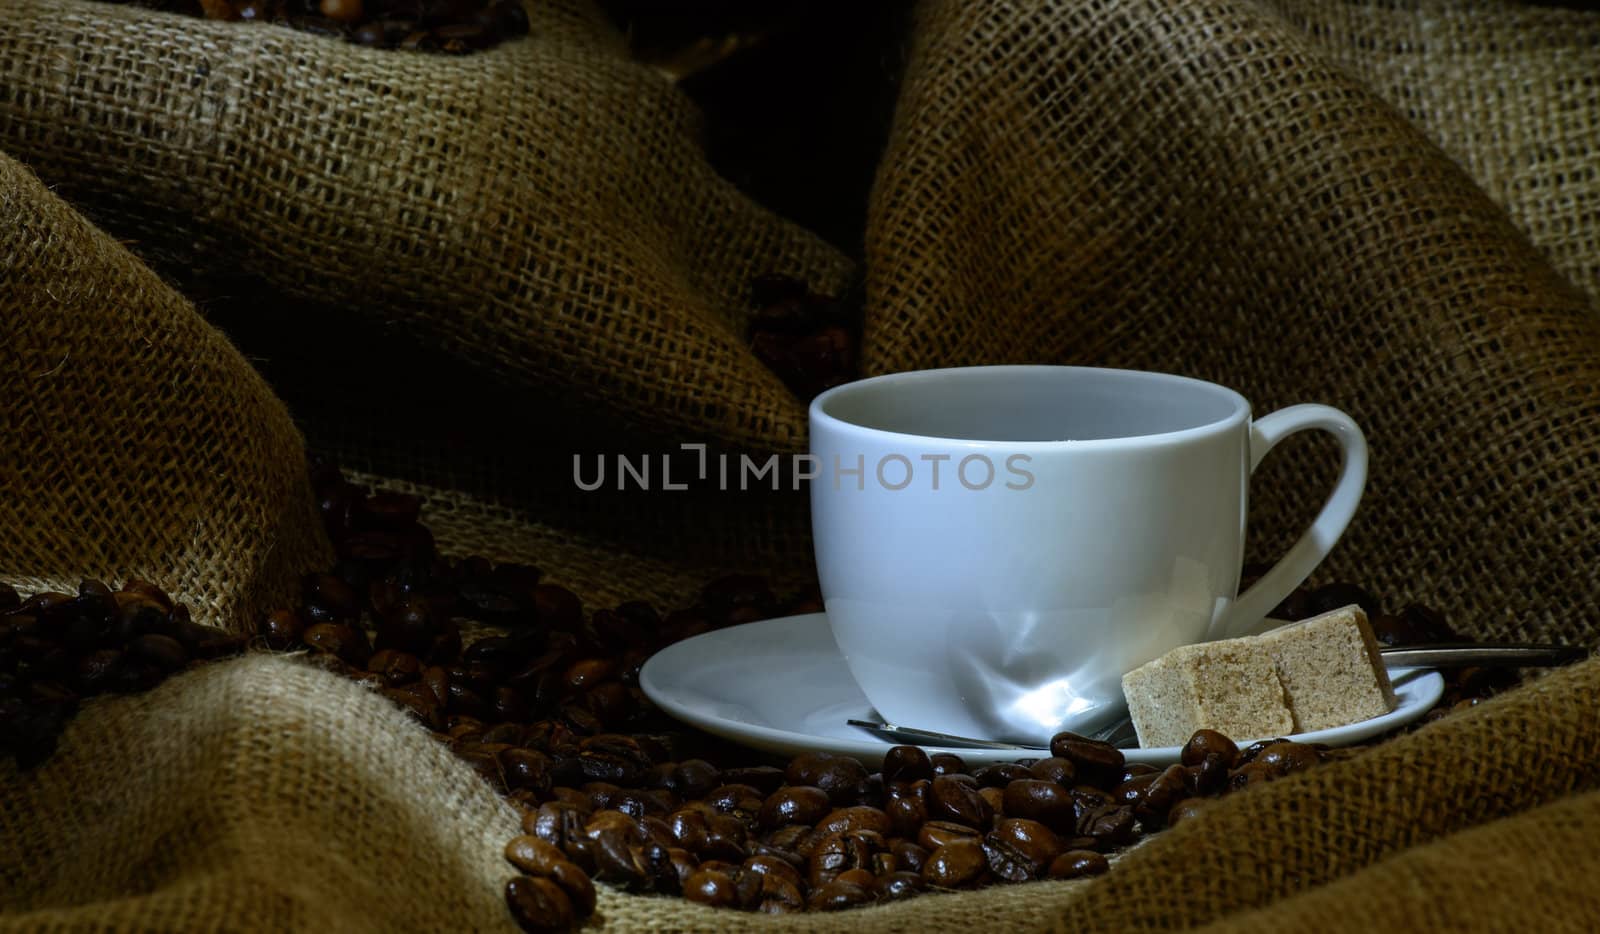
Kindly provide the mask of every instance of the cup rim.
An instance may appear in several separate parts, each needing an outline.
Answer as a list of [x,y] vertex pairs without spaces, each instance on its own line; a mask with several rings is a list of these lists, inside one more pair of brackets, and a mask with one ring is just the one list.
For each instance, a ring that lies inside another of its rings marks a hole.
[[[891,438],[914,442],[932,442],[983,449],[1002,447],[1008,450],[1102,450],[1176,444],[1212,436],[1251,418],[1251,405],[1242,394],[1225,386],[1196,378],[1157,371],[1085,366],[1007,364],[937,368],[905,371],[863,378],[828,389],[813,399],[808,412],[813,439],[819,427],[856,439]],[[1107,438],[1039,441],[957,438],[880,429],[847,421],[825,410],[829,403],[852,394],[897,383],[949,378],[952,374],[987,373],[1061,373],[1065,371],[1113,375],[1174,384],[1214,394],[1228,400],[1234,408],[1226,415],[1213,421],[1172,431]]]

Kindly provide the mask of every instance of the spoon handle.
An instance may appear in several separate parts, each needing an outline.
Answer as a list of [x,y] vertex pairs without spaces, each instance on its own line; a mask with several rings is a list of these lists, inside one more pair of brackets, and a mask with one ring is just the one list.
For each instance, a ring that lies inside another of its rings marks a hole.
[[1469,666],[1484,667],[1516,667],[1559,666],[1584,658],[1588,651],[1582,647],[1550,644],[1488,644],[1461,643],[1380,648],[1380,654],[1388,667],[1424,667],[1428,668]]

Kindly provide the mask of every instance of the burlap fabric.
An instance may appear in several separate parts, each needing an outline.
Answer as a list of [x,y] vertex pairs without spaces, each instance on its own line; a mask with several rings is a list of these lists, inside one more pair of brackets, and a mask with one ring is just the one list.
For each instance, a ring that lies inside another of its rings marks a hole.
[[0,481],[0,578],[29,591],[72,586],[85,575],[112,580],[141,576],[169,590],[209,620],[238,627],[265,602],[290,598],[301,569],[330,555],[317,529],[300,436],[282,404],[227,339],[199,319],[192,306],[123,248],[47,191],[26,169],[0,155],[0,385],[0,426],[5,462]]
[[[1562,10],[1440,4],[1268,8],[1241,2],[982,2],[923,6],[867,224],[867,369],[998,361],[1092,362],[1178,370],[1238,386],[1263,410],[1310,399],[1342,406],[1367,427],[1375,450],[1369,498],[1329,571],[1438,606],[1473,635],[1596,641],[1597,327],[1584,276],[1596,264],[1583,168],[1531,169],[1525,154],[1594,120],[1594,18]],[[0,11],[0,144],[169,276],[243,274],[386,333],[521,400],[551,397],[573,436],[638,428],[775,450],[795,447],[804,409],[743,350],[739,289],[750,272],[781,268],[834,288],[850,273],[845,261],[743,199],[704,168],[689,107],[576,5],[535,5],[534,38],[460,63],[388,56],[267,29],[200,23],[125,8],[6,1]],[[505,929],[498,849],[516,822],[476,779],[382,699],[290,659],[248,658],[188,674],[143,697],[96,701],[72,724],[55,759],[26,776],[0,764],[0,925],[22,930]],[[1323,770],[1241,795],[1127,855],[1105,879],[937,896],[851,914],[773,921],[606,893],[598,924],[615,929],[707,930],[747,924],[891,931],[950,927],[1423,929],[1594,928],[1600,671],[1592,661]],[[0,390],[0,573],[28,585],[140,573],[174,588],[209,621],[239,624],[326,555],[315,533],[295,429],[251,366],[151,271],[10,162],[0,158],[0,304],[7,326]],[[721,566],[761,564],[804,543],[764,514],[720,544],[728,524],[695,524],[660,548],[617,538],[614,518],[550,523],[531,498],[416,470],[401,482],[431,494],[442,545],[535,561],[596,602],[643,594],[667,601]],[[1281,552],[1328,484],[1326,450],[1288,446],[1262,469],[1252,519],[1259,558]],[[1497,122],[1494,87],[1562,89],[1542,117]],[[665,529],[674,508],[631,502],[644,528]],[[1453,56],[1483,55],[1505,72],[1492,81]],[[375,384],[362,405],[380,410],[390,387]]]

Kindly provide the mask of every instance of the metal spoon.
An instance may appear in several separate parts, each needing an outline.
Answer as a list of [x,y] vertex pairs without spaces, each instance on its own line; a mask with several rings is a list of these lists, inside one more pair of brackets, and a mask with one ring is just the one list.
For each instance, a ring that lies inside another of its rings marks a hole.
[[[1415,646],[1381,647],[1380,653],[1387,667],[1443,668],[1468,666],[1483,667],[1542,667],[1563,665],[1585,658],[1588,653],[1583,647],[1552,644],[1492,644],[1455,643]],[[965,737],[880,721],[848,719],[847,724],[896,738],[952,746],[1000,750],[1043,751],[1040,747]],[[1130,719],[1124,718],[1090,735],[1091,739],[1110,743],[1119,748],[1134,748],[1136,741]]]

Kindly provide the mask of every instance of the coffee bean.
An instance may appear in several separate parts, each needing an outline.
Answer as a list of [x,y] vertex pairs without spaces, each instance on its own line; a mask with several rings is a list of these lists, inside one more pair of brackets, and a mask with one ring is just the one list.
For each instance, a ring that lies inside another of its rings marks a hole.
[[861,785],[868,777],[865,768],[853,758],[822,753],[813,753],[799,756],[792,760],[786,772],[788,784],[812,786],[822,789],[835,805],[845,805],[853,802]]
[[1052,756],[1038,761],[1028,767],[1029,774],[1037,779],[1069,787],[1076,783],[1076,768],[1072,761],[1065,758]]
[[1027,861],[1030,877],[1036,875],[1046,867],[1063,849],[1059,836],[1042,823],[1027,819],[1012,818],[1000,821],[986,838],[986,842],[1008,848],[1008,858],[1019,857]]
[[1078,782],[1108,790],[1118,784],[1124,768],[1125,758],[1121,751],[1107,743],[1096,741],[1068,732],[1062,732],[1053,737],[1050,746],[1052,756],[1068,760],[1073,764]]
[[702,867],[692,874],[684,884],[683,888],[684,896],[688,900],[715,907],[727,907],[733,905],[737,897],[737,893],[731,877],[728,873]]
[[907,898],[921,893],[924,887],[922,878],[918,872],[910,871],[896,871],[878,876],[873,889],[874,893],[879,899],[890,901]]
[[505,889],[505,899],[513,917],[525,932],[549,932],[564,931],[574,924],[576,916],[572,902],[560,886],[548,879],[518,876],[508,882]]
[[980,768],[973,773],[973,777],[981,788],[999,788],[1003,790],[1010,782],[1037,777],[1028,768],[1012,763],[998,763]]
[[767,797],[760,807],[759,820],[762,827],[770,829],[788,824],[814,825],[830,813],[832,809],[827,793],[813,786],[787,786]]
[[846,881],[834,880],[823,884],[814,889],[807,900],[808,909],[819,911],[829,911],[842,910],[865,904],[873,900],[872,892],[858,884]]
[[889,798],[884,809],[889,821],[889,832],[902,836],[915,837],[924,823],[929,819],[928,808],[923,797],[913,795]]
[[975,828],[986,828],[993,813],[992,809],[976,788],[949,774],[934,778],[929,794],[928,813],[931,818],[959,823]]
[[807,882],[813,889],[833,879],[846,870],[863,869],[870,871],[873,855],[886,850],[887,846],[882,835],[865,829],[831,833],[821,839],[809,856],[807,868]]
[[1181,822],[1190,820],[1208,805],[1205,798],[1187,798],[1174,805],[1167,815],[1167,826],[1175,826]]
[[853,806],[833,810],[816,823],[816,831],[821,835],[854,831],[868,831],[881,835],[887,835],[891,829],[888,817],[885,812],[877,808],[864,806]]
[[1109,863],[1103,855],[1094,851],[1080,850],[1071,850],[1056,857],[1051,863],[1048,870],[1049,877],[1053,879],[1069,879],[1102,874],[1109,870]]
[[924,824],[918,835],[917,842],[922,848],[930,852],[935,851],[951,842],[962,840],[977,840],[982,833],[976,828],[963,824],[944,821],[930,821]]
[[1147,787],[1135,810],[1135,815],[1144,820],[1151,821],[1158,826],[1165,822],[1167,813],[1176,802],[1189,795],[1186,771],[1182,765],[1172,765],[1161,773]]
[[520,870],[531,875],[548,876],[556,864],[567,861],[565,855],[560,849],[543,839],[532,835],[524,834],[513,838],[508,842],[504,850],[505,858]]
[[911,781],[934,778],[933,764],[925,751],[918,747],[906,745],[893,746],[885,753],[881,772],[884,782]]
[[1288,741],[1279,741],[1267,745],[1258,752],[1253,761],[1274,769],[1281,775],[1310,768],[1321,763],[1321,756],[1317,749],[1307,744]]
[[1185,766],[1200,766],[1208,756],[1216,755],[1222,758],[1225,768],[1233,768],[1240,754],[1237,745],[1229,738],[1214,730],[1203,729],[1195,732],[1184,746],[1180,755],[1181,764]]
[[583,870],[575,864],[566,860],[561,860],[552,864],[547,871],[549,876],[569,897],[577,914],[581,919],[593,913],[597,899],[593,882]]
[[945,888],[961,888],[976,884],[988,868],[988,859],[981,842],[975,837],[952,840],[932,852],[920,873],[925,884]]
[[288,609],[275,609],[255,628],[262,640],[267,642],[267,648],[283,651],[298,646],[302,636],[306,630],[306,626],[299,615]]
[[724,783],[748,785],[756,789],[763,795],[770,794],[778,789],[785,781],[785,770],[771,766],[755,766],[724,769],[720,777]]
[[1055,782],[1033,779],[1014,780],[1006,786],[1003,799],[1003,811],[1007,816],[1035,820],[1058,832],[1071,832],[1075,827],[1077,817],[1073,800],[1069,791]]
[[940,776],[952,774],[970,774],[965,761],[958,755],[950,753],[939,753],[930,756],[930,761],[933,767],[935,776]]

